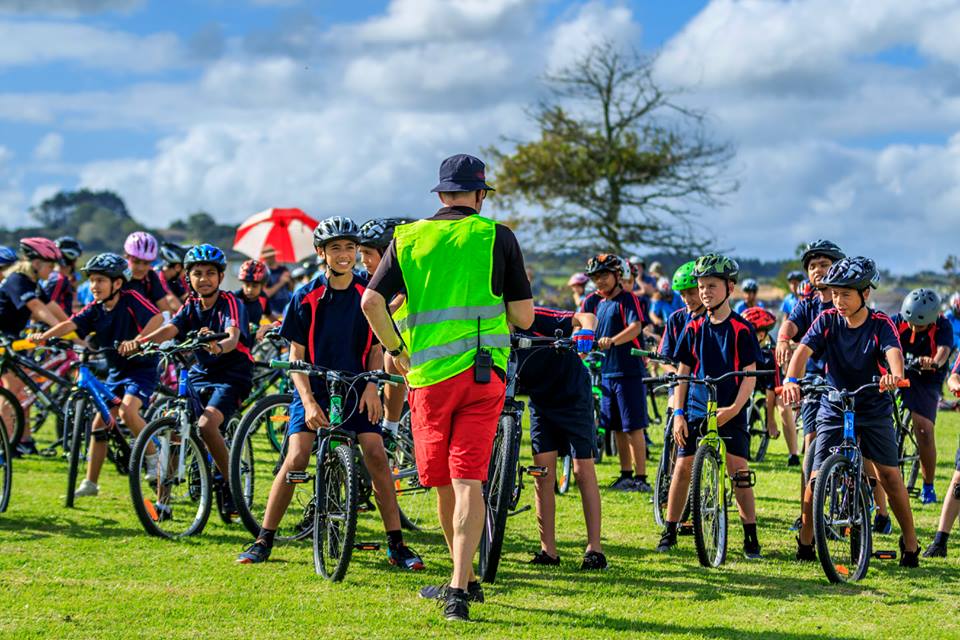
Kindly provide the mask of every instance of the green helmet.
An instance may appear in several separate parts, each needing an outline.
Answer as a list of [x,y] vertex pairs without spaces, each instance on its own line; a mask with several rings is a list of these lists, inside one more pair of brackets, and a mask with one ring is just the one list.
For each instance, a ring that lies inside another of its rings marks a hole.
[[690,261],[682,265],[674,272],[672,280],[672,289],[678,292],[697,287],[697,281],[694,272],[697,261]]
[[723,255],[711,253],[700,257],[696,260],[693,272],[694,277],[705,277],[709,276],[718,277],[732,282],[736,282],[739,271],[739,266],[736,261]]

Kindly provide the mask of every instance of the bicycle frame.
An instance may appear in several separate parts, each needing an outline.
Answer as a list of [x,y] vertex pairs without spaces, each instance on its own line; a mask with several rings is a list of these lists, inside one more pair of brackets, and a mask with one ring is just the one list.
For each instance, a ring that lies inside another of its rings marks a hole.
[[[0,355],[0,373],[13,373],[34,396],[34,401],[39,401],[47,408],[55,412],[59,417],[63,417],[64,411],[47,393],[47,389],[54,383],[70,388],[74,383],[70,380],[43,368],[42,364],[16,354],[8,344]],[[32,372],[50,384],[43,385],[35,380],[28,372]]]

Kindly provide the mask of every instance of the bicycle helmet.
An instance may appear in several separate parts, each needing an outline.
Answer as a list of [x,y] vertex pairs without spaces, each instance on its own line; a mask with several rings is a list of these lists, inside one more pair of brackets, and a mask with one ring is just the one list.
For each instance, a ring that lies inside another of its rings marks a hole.
[[622,262],[622,277],[625,279],[636,278],[639,273],[639,268],[628,261],[621,258]]
[[40,237],[28,237],[20,240],[19,247],[20,252],[25,259],[29,260],[38,259],[50,262],[57,262],[61,260],[62,256],[61,251],[54,242],[46,238]]
[[846,257],[840,247],[831,241],[822,239],[818,239],[808,244],[803,253],[801,259],[804,271],[808,270],[808,263],[815,257],[822,256],[831,259],[834,263]]
[[159,246],[159,254],[164,266],[171,266],[183,263],[186,250],[185,248],[173,242],[165,241]]
[[913,325],[929,325],[935,322],[939,314],[941,301],[940,297],[935,291],[925,288],[919,288],[910,292],[904,299],[901,308],[901,316]]
[[800,297],[808,297],[814,294],[816,290],[813,286],[811,282],[805,280],[801,284],[798,293]]
[[194,265],[201,264],[210,264],[216,266],[221,273],[226,269],[226,258],[222,251],[217,247],[210,244],[202,244],[191,247],[186,253],[184,259],[184,268],[189,271]]
[[79,258],[83,251],[82,245],[74,238],[70,236],[63,236],[56,239],[55,243],[60,250],[64,260],[71,262],[75,262]]
[[158,252],[158,245],[156,239],[150,233],[143,231],[137,231],[130,234],[126,239],[123,246],[126,254],[134,258],[150,262],[156,259]]
[[801,271],[797,270],[793,270],[787,273],[786,279],[789,283],[791,281],[802,282],[806,277]]
[[241,282],[245,282],[262,283],[266,281],[267,277],[267,269],[265,264],[258,260],[251,259],[243,262],[240,267],[238,277]]
[[101,274],[113,280],[118,278],[126,280],[128,272],[128,265],[126,261],[123,257],[116,254],[107,252],[95,255],[87,261],[81,270],[87,276],[94,273]]
[[360,228],[360,240],[359,244],[377,249],[382,253],[389,245],[393,238],[396,226],[413,222],[413,219],[403,218],[388,218],[384,219],[373,219],[363,224]]
[[723,255],[711,253],[700,257],[695,262],[693,275],[698,278],[701,277],[718,277],[731,282],[736,282],[739,274],[739,266],[736,261]]
[[695,261],[690,261],[682,265],[674,272],[672,282],[672,289],[679,292],[685,290],[697,288],[697,281],[694,275]]
[[662,293],[668,293],[672,290],[671,285],[671,281],[665,277],[660,277],[657,281],[657,289]]
[[822,282],[823,286],[854,289],[861,292],[869,288],[877,288],[879,281],[879,273],[873,260],[862,256],[844,258],[833,264]]
[[950,306],[954,309],[960,311],[960,293],[955,293],[950,296],[949,302]]
[[748,278],[743,281],[741,288],[743,292],[757,292],[759,288],[758,282],[752,278]]
[[14,250],[6,246],[0,245],[0,267],[5,267],[16,262],[17,260],[17,255]]
[[589,281],[589,279],[585,273],[580,272],[572,274],[567,282],[567,286],[570,287],[579,285],[582,286],[586,285]]
[[756,306],[747,309],[741,314],[744,319],[752,325],[756,331],[760,331],[769,332],[775,325],[777,320],[775,315],[766,309]]
[[604,272],[610,272],[616,275],[623,275],[624,267],[623,261],[619,256],[612,254],[600,254],[591,258],[586,265],[585,274],[591,276]]
[[332,241],[339,239],[347,239],[359,243],[361,236],[360,228],[349,218],[338,216],[334,216],[321,221],[315,229],[313,235],[313,242],[315,247],[319,248]]

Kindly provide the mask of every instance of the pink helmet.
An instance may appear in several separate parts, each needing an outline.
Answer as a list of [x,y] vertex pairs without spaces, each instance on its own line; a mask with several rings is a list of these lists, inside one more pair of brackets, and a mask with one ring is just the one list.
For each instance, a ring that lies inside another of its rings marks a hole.
[[569,287],[577,285],[585,285],[589,282],[589,278],[583,273],[579,272],[572,274],[568,281],[567,286]]
[[138,231],[130,234],[126,239],[124,243],[124,251],[131,257],[146,261],[152,261],[156,259],[159,250],[157,240],[150,234],[143,231]]
[[28,260],[38,259],[53,262],[59,262],[62,258],[62,254],[59,248],[54,241],[41,237],[28,237],[20,240],[19,247],[21,254]]

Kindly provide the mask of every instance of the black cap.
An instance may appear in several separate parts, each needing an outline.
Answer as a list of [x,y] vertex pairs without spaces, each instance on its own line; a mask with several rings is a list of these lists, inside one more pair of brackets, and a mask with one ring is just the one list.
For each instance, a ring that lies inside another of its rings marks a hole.
[[439,172],[439,184],[430,191],[435,192],[466,192],[482,190],[490,191],[495,190],[485,182],[485,164],[477,158],[466,154],[458,154],[445,159],[441,165]]

